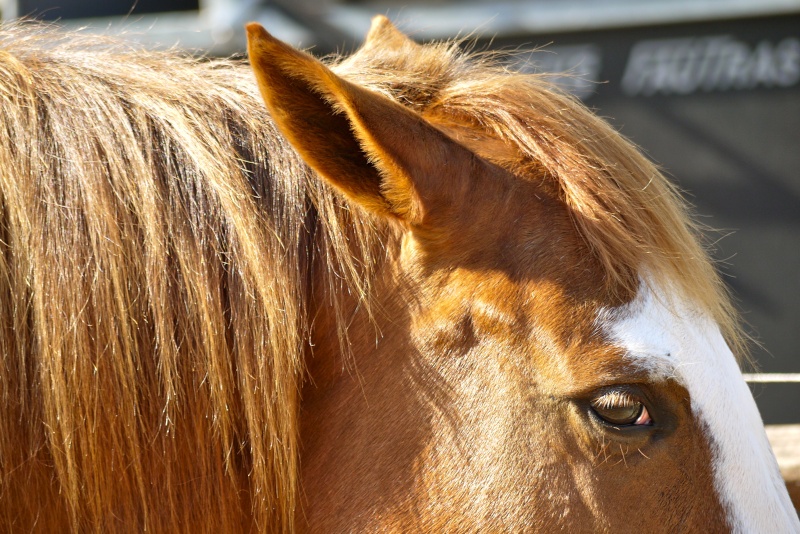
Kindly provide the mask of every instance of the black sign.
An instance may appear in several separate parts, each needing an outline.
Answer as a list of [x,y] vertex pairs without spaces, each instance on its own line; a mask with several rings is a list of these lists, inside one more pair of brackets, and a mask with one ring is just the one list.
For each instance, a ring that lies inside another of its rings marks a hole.
[[685,95],[699,92],[730,91],[797,87],[800,82],[800,15],[767,18],[637,29],[609,30],[579,34],[567,34],[521,39],[494,41],[499,47],[543,46],[543,50],[519,58],[516,67],[522,70],[552,73],[566,73],[557,81],[581,98],[590,98],[594,95],[621,93],[628,96]]

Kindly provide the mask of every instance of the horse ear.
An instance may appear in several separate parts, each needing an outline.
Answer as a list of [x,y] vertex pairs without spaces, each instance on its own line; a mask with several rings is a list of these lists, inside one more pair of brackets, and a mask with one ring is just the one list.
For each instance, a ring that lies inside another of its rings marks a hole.
[[363,49],[380,48],[388,48],[392,50],[400,50],[406,47],[416,47],[421,46],[395,27],[386,16],[380,15],[373,17],[370,29],[362,46]]
[[[419,115],[382,95],[368,90],[339,77],[316,59],[277,40],[256,23],[247,25],[249,56],[263,97],[279,129],[310,166],[352,200],[373,212],[401,219],[410,224],[423,225],[429,214],[456,205],[458,195],[464,196],[469,188],[466,180],[458,180],[453,184],[444,184],[445,176],[468,175],[475,158],[470,151],[448,138]],[[385,23],[379,22],[378,32],[387,32]]]

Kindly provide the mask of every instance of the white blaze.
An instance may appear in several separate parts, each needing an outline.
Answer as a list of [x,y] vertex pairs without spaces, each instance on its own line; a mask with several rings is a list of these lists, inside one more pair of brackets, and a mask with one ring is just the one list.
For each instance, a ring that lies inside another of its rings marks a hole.
[[652,367],[654,373],[661,374],[666,370],[690,393],[693,414],[709,429],[715,484],[734,531],[745,533],[800,533],[800,522],[790,500],[768,441],[759,412],[732,353],[723,338],[718,327],[709,317],[692,306],[656,289],[657,295],[646,284],[642,284],[639,296],[611,322],[609,332],[613,339],[646,367]]

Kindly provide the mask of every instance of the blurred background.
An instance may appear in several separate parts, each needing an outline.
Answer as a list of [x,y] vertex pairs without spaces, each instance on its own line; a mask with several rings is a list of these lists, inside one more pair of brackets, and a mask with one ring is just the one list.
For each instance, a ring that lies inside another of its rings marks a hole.
[[469,35],[483,48],[541,51],[516,55],[519,70],[571,74],[558,80],[645,150],[684,189],[705,224],[718,230],[708,236],[750,329],[762,346],[753,348],[760,373],[748,377],[766,423],[800,423],[800,0],[531,0],[527,1],[379,0],[138,0],[0,0],[2,19],[28,16],[94,32],[122,34],[156,48],[177,46],[205,55],[241,55],[245,50],[244,23],[255,19],[279,38],[320,55],[351,51],[360,44],[374,14],[384,14],[419,42]]

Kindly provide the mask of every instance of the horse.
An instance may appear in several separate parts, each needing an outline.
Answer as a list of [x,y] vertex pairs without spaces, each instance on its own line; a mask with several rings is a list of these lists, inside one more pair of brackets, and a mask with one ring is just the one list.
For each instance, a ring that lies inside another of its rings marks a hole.
[[683,199],[652,162],[611,127],[541,76],[511,72],[492,55],[462,50],[458,43],[417,44],[383,17],[376,17],[362,47],[350,56],[318,60],[275,39],[257,24],[247,25],[250,64],[151,51],[110,39],[66,34],[33,24],[9,24],[0,30],[0,512],[2,530],[18,532],[554,532],[796,532],[800,529],[737,359],[746,348],[733,306]]

